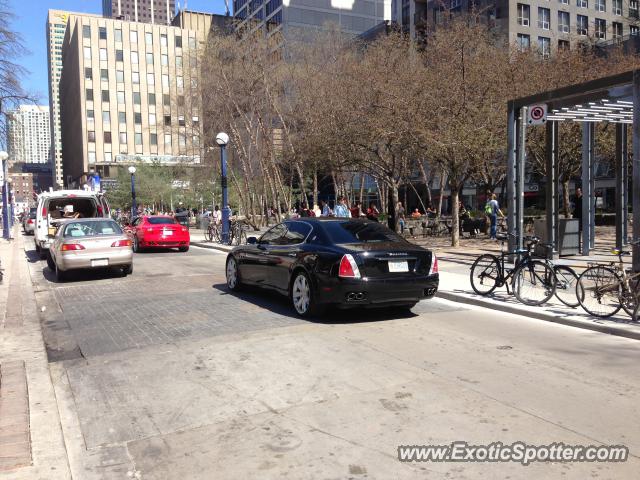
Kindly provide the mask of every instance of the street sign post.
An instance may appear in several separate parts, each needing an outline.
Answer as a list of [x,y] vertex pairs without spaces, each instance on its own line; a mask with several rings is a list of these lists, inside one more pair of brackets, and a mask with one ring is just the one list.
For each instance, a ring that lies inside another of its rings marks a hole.
[[527,109],[527,125],[541,125],[546,124],[547,120],[547,104],[540,104],[538,105],[533,105]]

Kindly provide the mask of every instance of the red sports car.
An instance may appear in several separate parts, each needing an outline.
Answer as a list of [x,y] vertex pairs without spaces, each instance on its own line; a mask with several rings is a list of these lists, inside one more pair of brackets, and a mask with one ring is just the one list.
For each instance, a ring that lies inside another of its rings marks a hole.
[[152,216],[143,216],[136,218],[133,222],[127,229],[132,239],[134,252],[138,252],[145,248],[177,248],[182,252],[188,251],[190,242],[190,235],[187,227],[178,224],[174,217],[154,215]]

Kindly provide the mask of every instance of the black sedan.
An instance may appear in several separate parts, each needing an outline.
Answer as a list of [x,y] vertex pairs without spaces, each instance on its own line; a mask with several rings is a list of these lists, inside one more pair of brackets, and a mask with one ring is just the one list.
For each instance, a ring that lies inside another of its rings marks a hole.
[[288,220],[273,227],[257,239],[251,236],[246,245],[236,247],[229,254],[226,261],[226,280],[230,290],[235,291],[246,285],[254,285],[278,291],[290,298],[297,313],[304,317],[318,315],[329,305],[341,308],[358,307],[382,307],[395,306],[409,309],[422,299],[433,297],[437,291],[439,279],[436,255],[430,251],[410,243],[386,227],[374,221],[344,218],[305,218],[297,220]]

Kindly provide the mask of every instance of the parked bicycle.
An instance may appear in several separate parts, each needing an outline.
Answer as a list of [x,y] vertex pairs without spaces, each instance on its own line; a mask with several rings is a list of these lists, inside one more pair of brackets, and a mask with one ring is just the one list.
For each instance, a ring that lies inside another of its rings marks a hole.
[[[625,267],[623,257],[631,252],[617,249],[611,252],[618,257],[618,261],[607,264],[592,264],[580,275],[576,289],[576,295],[582,308],[591,315],[602,318],[610,317],[622,309],[628,314],[635,318],[640,290],[640,272],[634,273]],[[629,243],[633,245],[640,244],[640,240]]]
[[219,223],[211,222],[208,226],[205,232],[205,240],[210,242],[214,241],[219,244],[221,240],[221,226]]
[[246,232],[250,227],[248,224],[241,220],[232,220],[231,222],[229,234],[229,245],[241,245],[246,244],[247,240],[247,236]]
[[[499,236],[502,243],[502,250],[500,255],[484,254],[478,257],[471,268],[470,277],[473,290],[477,293],[485,296],[490,294],[497,288],[506,286],[508,294],[513,293],[520,302],[527,305],[540,305],[545,303],[554,295],[564,304],[571,307],[576,307],[578,302],[575,296],[575,286],[577,282],[578,276],[569,266],[557,265],[545,258],[535,259],[532,254],[534,247],[540,243],[538,237],[526,237],[526,248],[513,251],[504,251],[504,243],[508,236]],[[509,256],[516,256],[515,265],[511,266],[507,262]]]

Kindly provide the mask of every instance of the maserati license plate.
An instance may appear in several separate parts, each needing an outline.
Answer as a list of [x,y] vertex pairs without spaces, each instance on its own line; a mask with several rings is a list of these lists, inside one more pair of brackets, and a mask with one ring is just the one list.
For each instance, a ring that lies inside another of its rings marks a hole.
[[409,271],[408,267],[408,263],[405,259],[404,261],[388,261],[388,268],[390,273],[403,272],[407,272]]
[[108,266],[109,262],[108,259],[94,259],[96,260],[91,260],[91,266],[94,267]]

